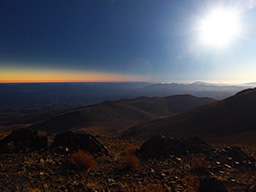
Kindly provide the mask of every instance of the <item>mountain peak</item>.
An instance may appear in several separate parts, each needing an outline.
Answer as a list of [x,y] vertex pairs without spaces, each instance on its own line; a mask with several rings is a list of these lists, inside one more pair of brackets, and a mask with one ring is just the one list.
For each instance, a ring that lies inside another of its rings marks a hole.
[[249,94],[255,92],[256,92],[256,88],[250,88],[248,89],[243,90],[239,92],[234,96]]

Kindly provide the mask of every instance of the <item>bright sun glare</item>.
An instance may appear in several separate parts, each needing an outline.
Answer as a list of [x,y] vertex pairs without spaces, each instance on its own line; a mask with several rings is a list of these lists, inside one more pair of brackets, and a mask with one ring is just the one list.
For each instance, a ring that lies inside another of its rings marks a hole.
[[212,46],[216,48],[220,48],[225,47],[230,44],[230,42],[240,35],[241,32],[239,20],[239,15],[237,11],[233,10],[215,9],[210,12],[208,16],[201,20],[199,24],[200,37],[200,41],[204,44]]

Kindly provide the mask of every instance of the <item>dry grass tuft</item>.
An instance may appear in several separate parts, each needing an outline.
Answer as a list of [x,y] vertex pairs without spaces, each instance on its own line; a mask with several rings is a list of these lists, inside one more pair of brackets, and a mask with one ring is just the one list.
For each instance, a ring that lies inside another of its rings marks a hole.
[[0,133],[0,139],[4,139],[4,138],[9,135],[14,131],[8,130],[1,130]]
[[140,185],[135,185],[135,184],[133,185],[134,189],[134,191],[139,192],[156,192],[154,191],[160,192],[164,192],[166,191],[162,185],[157,183],[150,183],[152,184],[148,184],[144,186]]
[[207,169],[211,168],[211,164],[203,158],[195,157],[193,157],[190,162],[191,169],[197,170],[200,169]]
[[96,161],[95,160],[90,154],[85,152],[81,150],[80,150],[76,152],[72,154],[71,153],[70,161],[72,164],[78,167],[85,168],[83,169],[87,170],[92,167],[96,165]]
[[127,155],[131,154],[135,154],[137,149],[139,148],[136,146],[130,146],[128,147],[124,150],[125,155],[126,154]]
[[38,131],[37,134],[39,136],[47,136],[47,133],[44,131]]
[[37,192],[41,190],[32,188],[30,188],[32,189],[28,189],[28,192]]
[[139,162],[138,158],[134,155],[132,154],[127,155],[123,156],[123,164],[126,169],[133,170],[133,171],[137,170],[139,166]]
[[90,191],[96,191],[100,189],[102,187],[98,184],[94,183],[87,183],[86,185],[87,189],[88,187]]
[[188,175],[184,178],[183,182],[184,186],[185,187],[184,192],[198,192],[200,185],[200,181],[197,176],[192,175]]
[[135,171],[136,170],[139,168],[139,163],[140,163],[138,158],[136,157],[135,153],[137,149],[137,146],[131,146],[124,149],[124,151],[120,154],[122,154],[123,166],[127,169]]

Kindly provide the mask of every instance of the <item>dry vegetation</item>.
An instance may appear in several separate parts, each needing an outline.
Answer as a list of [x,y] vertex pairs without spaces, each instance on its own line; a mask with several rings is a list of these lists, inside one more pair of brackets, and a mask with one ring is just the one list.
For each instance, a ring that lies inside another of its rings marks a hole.
[[164,192],[166,191],[164,187],[163,188],[162,184],[158,183],[159,184],[155,183],[150,183],[145,186],[138,185],[134,185],[134,189],[132,189],[136,192]]
[[[2,139],[8,135],[12,133],[12,131],[10,130],[1,130],[0,133],[0,139]],[[0,126],[0,128],[1,128],[1,127]]]
[[86,170],[89,170],[87,169],[91,168],[96,165],[96,161],[95,160],[90,154],[85,152],[85,151],[80,150],[76,152],[71,154],[70,158],[70,162],[74,165],[78,167],[80,167]]
[[131,170],[135,171],[136,170],[137,170],[139,166],[139,162],[138,158],[134,155],[132,154],[127,155],[123,156],[123,163],[125,168]]
[[192,170],[208,169],[212,167],[211,166],[210,162],[207,161],[207,159],[206,161],[204,157],[193,157],[190,162],[190,166]]
[[198,192],[198,190],[200,186],[200,181],[198,177],[194,175],[187,175],[184,179],[184,184],[185,188],[184,192]]
[[122,155],[123,165],[125,169],[132,170],[134,171],[138,169],[139,167],[140,162],[136,155],[135,156],[136,151],[138,148],[138,147],[134,145],[135,146],[130,146],[125,149],[122,153]]
[[37,134],[39,136],[47,136],[47,133],[44,131],[38,131]]

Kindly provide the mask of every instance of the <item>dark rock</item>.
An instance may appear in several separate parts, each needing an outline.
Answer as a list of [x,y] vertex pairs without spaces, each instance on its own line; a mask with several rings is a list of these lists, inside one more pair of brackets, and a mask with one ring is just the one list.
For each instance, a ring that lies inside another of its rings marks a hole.
[[200,181],[200,186],[198,192],[228,192],[228,191],[224,183],[221,181],[215,178],[211,177],[212,178],[206,178]]
[[0,140],[0,153],[4,152],[5,150],[5,144],[3,140]]
[[183,142],[185,146],[186,147],[188,152],[192,154],[196,154],[200,153],[209,154],[213,152],[215,150],[212,147],[199,138],[195,136],[191,137],[186,140],[183,140]]
[[191,138],[187,139],[182,139],[166,138],[162,135],[158,135],[144,142],[140,149],[136,153],[141,156],[142,159],[148,159],[166,157],[170,155],[183,156],[190,154],[206,153],[210,153],[213,149],[213,148],[200,139],[196,137]]
[[47,137],[45,136],[39,136],[37,133],[37,131],[35,131],[28,129],[24,128],[22,129],[21,129],[13,131],[13,133],[7,136],[2,140],[0,142],[0,152],[5,153],[11,152],[26,151],[34,151],[43,149],[47,148]]
[[67,152],[66,148],[70,149],[67,151],[73,151],[80,150],[78,149],[84,150],[92,154],[96,155],[96,154],[100,155],[104,154],[108,154],[108,151],[106,147],[99,143],[97,139],[93,136],[89,134],[75,133],[73,133],[72,131],[68,131],[63,133],[57,134],[51,146],[52,149],[59,149],[60,152],[62,148],[63,149]]

